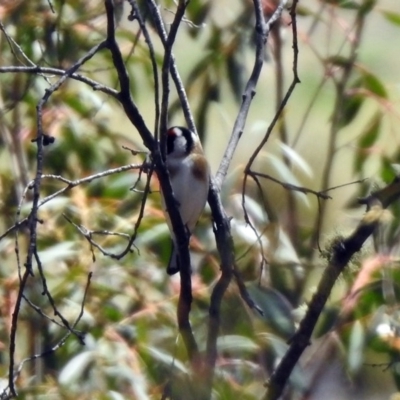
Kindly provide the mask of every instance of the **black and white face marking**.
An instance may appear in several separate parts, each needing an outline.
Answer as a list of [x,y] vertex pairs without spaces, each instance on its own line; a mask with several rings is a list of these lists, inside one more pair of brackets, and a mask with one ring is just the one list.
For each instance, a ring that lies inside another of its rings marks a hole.
[[194,145],[194,142],[192,134],[190,130],[184,127],[171,127],[167,132],[167,153],[168,155],[172,154],[178,157],[184,157],[188,155],[191,151]]

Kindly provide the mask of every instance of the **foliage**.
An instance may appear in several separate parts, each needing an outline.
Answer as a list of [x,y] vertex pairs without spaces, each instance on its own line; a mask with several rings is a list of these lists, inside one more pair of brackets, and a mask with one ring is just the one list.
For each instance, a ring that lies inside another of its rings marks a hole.
[[[238,286],[231,282],[222,302],[213,398],[261,398],[266,381],[287,350],[322,271],[355,222],[344,216],[351,211],[360,219],[358,198],[378,190],[399,175],[400,153],[395,128],[399,116],[388,81],[358,56],[370,44],[362,39],[373,18],[384,16],[383,26],[399,26],[400,15],[369,0],[350,1],[320,1],[297,5],[299,65],[292,61],[292,21],[287,10],[272,28],[262,57],[264,71],[239,148],[238,161],[224,183],[222,197],[231,220],[236,262],[249,294],[262,312],[247,307]],[[20,398],[144,399],[151,398],[196,398],[196,366],[188,362],[187,349],[178,331],[176,312],[180,290],[179,277],[169,278],[164,269],[169,256],[170,241],[160,204],[158,183],[153,176],[141,219],[143,193],[147,186],[147,175],[141,169],[145,156],[122,147],[143,151],[143,144],[110,92],[120,84],[110,51],[101,50],[78,70],[78,74],[110,88],[109,92],[72,78],[53,92],[42,111],[43,132],[56,140],[43,148],[43,175],[40,191],[40,200],[62,190],[39,208],[36,243],[38,256],[23,292],[16,335],[15,369],[22,365],[15,384]],[[0,100],[0,186],[2,194],[0,256],[0,364],[1,388],[7,388],[14,313],[32,237],[27,223],[16,226],[17,221],[25,221],[35,201],[32,181],[37,169],[38,102],[60,77],[56,72],[67,70],[108,35],[104,4],[94,1],[34,1],[3,2],[0,6],[1,31]],[[398,255],[400,206],[397,202],[379,216],[380,225],[372,240],[344,272],[321,315],[310,346],[290,377],[284,398],[318,398],[320,392],[343,379],[354,388],[340,387],[341,398],[370,395],[362,378],[374,365],[393,366],[398,360]],[[224,2],[190,0],[174,49],[198,130],[206,149],[225,145],[223,132],[230,132],[242,101],[256,48],[254,7],[250,1]],[[154,125],[154,78],[146,40],[129,2],[115,1],[118,26],[116,34],[131,81],[130,92],[150,127]],[[193,304],[189,320],[201,351],[207,347],[210,296],[220,276],[219,261],[207,207],[191,242]],[[164,54],[153,17],[143,0],[138,3],[154,45],[156,63],[161,71]],[[388,395],[399,389],[400,381],[396,368],[374,370]],[[182,105],[174,88],[169,107],[169,119],[175,124],[182,124]],[[176,13],[173,1],[162,2],[163,16],[168,23]],[[7,70],[8,66],[55,68],[46,73]],[[268,21],[279,1],[263,1],[263,12]],[[133,244],[122,259],[114,256],[125,250],[139,220],[139,227]],[[303,84],[296,87],[288,103],[285,93],[290,83],[297,85],[297,72]],[[356,181],[349,196],[332,187],[345,184]],[[340,205],[340,222],[335,222],[332,209]],[[303,50],[313,77],[302,66]],[[351,161],[342,158],[342,149],[351,150]],[[307,154],[304,143],[312,143],[313,155]],[[221,161],[214,153],[209,162],[216,166]],[[335,197],[331,208],[327,196]],[[332,44],[324,49],[321,40]],[[26,358],[46,353],[22,363]]]

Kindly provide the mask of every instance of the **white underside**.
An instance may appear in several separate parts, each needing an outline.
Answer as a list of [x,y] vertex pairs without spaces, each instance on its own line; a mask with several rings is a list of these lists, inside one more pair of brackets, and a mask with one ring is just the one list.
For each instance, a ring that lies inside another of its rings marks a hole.
[[[206,204],[208,193],[208,180],[202,181],[195,179],[192,174],[192,161],[189,159],[185,159],[181,160],[168,160],[167,166],[172,166],[176,163],[179,163],[180,167],[171,182],[175,198],[179,204],[179,208],[182,220],[185,226],[192,232]],[[172,233],[172,227],[169,220],[168,223]],[[163,208],[166,210],[164,199],[163,200]]]
[[[191,234],[205,206],[207,200],[209,181],[201,181],[195,178],[192,173],[192,161],[188,158],[181,160],[171,159],[167,161],[167,166],[172,168],[176,165],[179,164],[179,169],[171,181],[171,183],[175,198],[179,205],[179,209],[183,223],[188,229]],[[176,246],[174,246],[168,268],[169,271],[178,271]],[[167,212],[164,198],[162,197],[162,204],[171,234],[174,241],[174,235],[168,212]]]

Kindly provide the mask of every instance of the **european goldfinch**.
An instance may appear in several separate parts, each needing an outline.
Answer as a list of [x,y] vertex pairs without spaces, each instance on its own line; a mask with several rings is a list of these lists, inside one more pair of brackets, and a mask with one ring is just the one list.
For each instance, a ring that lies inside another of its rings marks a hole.
[[[177,201],[182,220],[190,235],[192,233],[203,210],[207,200],[209,188],[210,170],[209,165],[204,155],[198,136],[185,127],[170,127],[167,132],[166,146],[167,146],[166,162],[174,195]],[[167,269],[167,273],[172,275],[178,272],[180,268],[180,264],[178,254],[175,243],[175,237],[163,196],[162,197],[163,210],[172,236],[172,250],[171,255]]]

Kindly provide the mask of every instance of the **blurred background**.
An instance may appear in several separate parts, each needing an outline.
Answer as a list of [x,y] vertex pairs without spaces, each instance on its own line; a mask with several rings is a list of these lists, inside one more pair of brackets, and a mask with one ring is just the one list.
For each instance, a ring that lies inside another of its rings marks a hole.
[[[293,79],[292,23],[287,9],[271,31],[265,48],[263,69],[245,128],[221,192],[223,203],[232,219],[237,263],[252,297],[265,312],[262,318],[244,305],[233,283],[225,296],[213,398],[261,399],[265,391],[264,383],[287,349],[287,340],[292,336],[337,241],[352,232],[365,211],[356,199],[389,183],[399,172],[400,83],[397,44],[400,33],[400,7],[397,0],[306,0],[297,4],[298,83],[266,144],[256,158],[251,170],[264,174],[259,187],[249,177],[244,187],[244,168],[264,136]],[[77,329],[86,332],[84,347],[73,335],[57,351],[25,363],[16,382],[20,398],[73,399],[160,399],[168,382],[171,398],[195,399],[190,382],[191,373],[175,319],[180,280],[164,273],[170,250],[170,236],[161,211],[157,180],[152,178],[151,190],[132,251],[119,261],[106,255],[123,251],[138,219],[146,178],[134,169],[85,182],[56,196],[40,208],[37,242],[47,284],[59,311],[72,324],[80,314],[89,272],[94,272]],[[10,324],[19,288],[18,267],[22,269],[29,241],[28,229],[21,227],[3,235],[9,228],[29,214],[33,197],[27,186],[36,174],[36,106],[48,87],[59,79],[55,74],[13,73],[4,67],[38,65],[66,70],[106,36],[106,20],[103,2],[68,1],[5,1],[0,2],[0,235],[0,391],[8,385]],[[400,399],[398,293],[399,289],[398,254],[400,205],[394,204],[378,233],[352,261],[338,283],[321,317],[312,342],[292,376],[284,399]],[[254,63],[254,4],[247,0],[191,0],[174,46],[176,63],[186,89],[201,139],[214,174],[218,169],[239,110],[242,94]],[[134,156],[122,146],[146,151],[140,137],[115,99],[71,78],[49,100],[43,114],[44,131],[56,140],[44,149],[44,175],[41,188],[42,199],[67,185],[56,176],[72,181],[132,163],[140,165],[145,155]],[[131,93],[150,130],[155,125],[154,83],[148,49],[136,21],[129,21],[130,4],[116,1],[118,29],[117,36],[131,80]],[[38,274],[28,280],[18,326],[16,363],[55,347],[67,331],[43,315],[55,317]],[[194,301],[190,320],[201,350],[205,348],[209,297],[220,271],[208,206],[191,241]],[[80,74],[118,90],[118,82],[109,51],[101,51],[79,69]],[[162,64],[163,48],[144,0],[138,2],[152,39],[159,68]],[[171,84],[170,125],[186,125],[176,91]],[[280,182],[330,194],[329,200],[283,187],[264,176],[269,176]],[[159,2],[167,30],[177,8],[173,1]],[[262,1],[265,17],[270,18],[278,3],[273,0]],[[253,228],[245,223],[241,194]],[[81,233],[90,231],[97,249]]]

